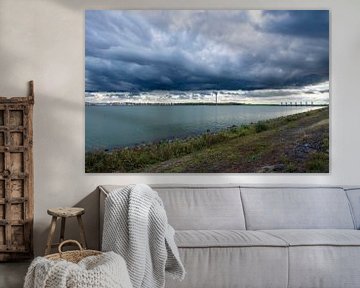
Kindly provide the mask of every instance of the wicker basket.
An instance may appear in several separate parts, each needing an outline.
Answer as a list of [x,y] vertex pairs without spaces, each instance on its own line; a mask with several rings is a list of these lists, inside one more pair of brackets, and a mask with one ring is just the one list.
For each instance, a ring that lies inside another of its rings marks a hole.
[[[70,262],[77,263],[83,259],[89,256],[94,256],[102,254],[100,251],[83,249],[81,245],[78,241],[74,240],[66,240],[61,243],[58,248],[58,253],[51,254],[44,257],[50,260],[65,260]],[[70,243],[75,244],[79,247],[79,250],[69,251],[65,251],[64,253],[62,250],[63,245],[68,244]]]

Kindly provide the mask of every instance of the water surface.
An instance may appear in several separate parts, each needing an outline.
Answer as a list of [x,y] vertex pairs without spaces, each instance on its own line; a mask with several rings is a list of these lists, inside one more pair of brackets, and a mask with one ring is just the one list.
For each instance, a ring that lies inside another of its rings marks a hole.
[[213,132],[235,125],[240,125],[289,115],[303,112],[319,108],[320,107],[278,106],[217,105],[174,105],[170,106],[156,105],[139,105],[135,106],[85,106],[86,129],[86,151],[101,149],[109,149],[153,142],[165,139],[182,138],[203,133],[209,130]]

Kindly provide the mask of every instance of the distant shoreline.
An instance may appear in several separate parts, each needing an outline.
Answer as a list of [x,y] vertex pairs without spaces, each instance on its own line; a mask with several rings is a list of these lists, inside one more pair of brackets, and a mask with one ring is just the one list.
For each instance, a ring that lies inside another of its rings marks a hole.
[[196,102],[180,103],[97,103],[85,102],[86,107],[87,106],[226,106],[230,105],[232,106],[236,105],[241,106],[273,106],[296,107],[327,107],[330,105],[325,103],[319,104],[299,104],[301,103],[294,104],[296,103],[288,104],[279,104],[267,103],[269,104],[263,103],[265,104],[249,103],[230,102],[222,103],[200,103]]

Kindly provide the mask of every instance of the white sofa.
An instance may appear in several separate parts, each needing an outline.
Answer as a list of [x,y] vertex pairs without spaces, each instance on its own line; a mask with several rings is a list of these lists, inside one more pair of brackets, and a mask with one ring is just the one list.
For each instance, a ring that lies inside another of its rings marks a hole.
[[[344,189],[340,187],[257,187],[235,186],[153,186],[163,200],[169,222],[176,230],[176,239],[187,274],[183,283],[167,279],[166,288],[225,288],[229,287],[286,288],[340,288],[344,287],[351,288],[360,287],[360,230],[360,189]],[[118,186],[100,186],[100,223],[102,223],[103,203],[106,196]]]

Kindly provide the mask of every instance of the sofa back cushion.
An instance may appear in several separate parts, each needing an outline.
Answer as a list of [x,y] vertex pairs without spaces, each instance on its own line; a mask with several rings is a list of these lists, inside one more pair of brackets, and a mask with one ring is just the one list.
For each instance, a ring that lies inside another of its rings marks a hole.
[[346,190],[347,195],[350,202],[354,218],[356,229],[360,229],[360,188],[351,188]]
[[201,187],[152,187],[156,190],[163,201],[169,222],[176,230],[245,230],[245,223],[241,200],[239,187]]
[[272,187],[261,188],[257,187],[241,187],[241,195],[243,203],[247,229],[252,230],[275,229],[355,229],[349,202],[345,191],[341,188],[332,188],[304,187],[300,188]]

